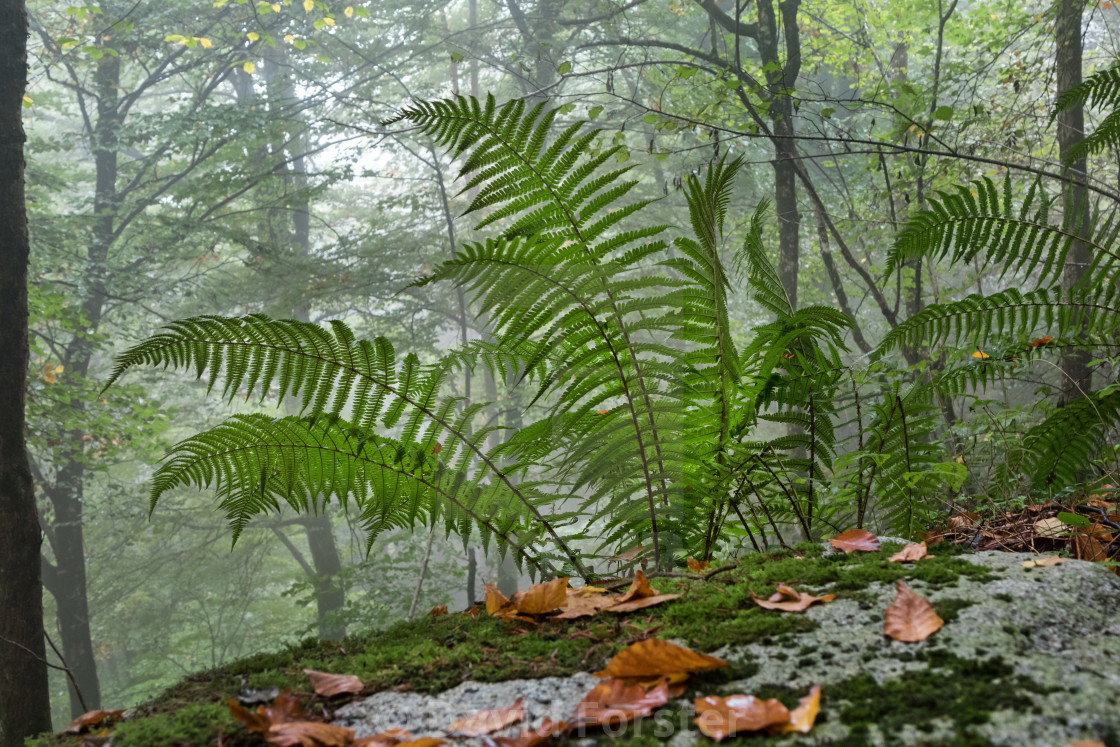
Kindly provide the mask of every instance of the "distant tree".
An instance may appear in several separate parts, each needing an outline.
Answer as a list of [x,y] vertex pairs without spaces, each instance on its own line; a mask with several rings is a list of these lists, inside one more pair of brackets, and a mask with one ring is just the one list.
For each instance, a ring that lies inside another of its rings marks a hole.
[[27,15],[24,0],[0,0],[0,41],[5,51],[0,57],[0,317],[4,322],[0,327],[0,611],[0,747],[22,747],[24,738],[51,729],[44,637],[40,561],[41,537],[24,434],[26,369],[28,364],[28,315],[27,270],[29,246],[24,198],[24,171],[22,110],[25,92]]

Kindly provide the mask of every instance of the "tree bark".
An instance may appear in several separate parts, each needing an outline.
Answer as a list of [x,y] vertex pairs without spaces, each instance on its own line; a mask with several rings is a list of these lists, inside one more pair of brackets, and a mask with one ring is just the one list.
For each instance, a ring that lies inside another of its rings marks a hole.
[[[1082,8],[1084,4],[1081,0],[1060,0],[1057,5],[1057,15],[1055,24],[1056,50],[1055,64],[1058,96],[1082,82]],[[1072,183],[1064,182],[1062,200],[1064,218],[1071,232],[1086,238],[1090,232],[1090,215],[1086,173],[1087,161],[1083,158],[1067,164]],[[1059,405],[1063,405],[1082,396],[1091,386],[1090,354],[1088,350],[1067,349],[1060,361],[1063,378]],[[1073,147],[1084,138],[1084,113],[1082,104],[1064,110],[1056,116],[1060,159],[1065,163]],[[1073,241],[1064,269],[1063,286],[1067,291],[1081,283],[1091,258],[1089,247],[1085,241]]]
[[24,0],[0,0],[0,43],[5,51],[0,57],[0,320],[0,453],[0,747],[22,747],[25,738],[52,730],[44,637],[40,556],[41,537],[31,473],[24,437],[26,376],[29,357],[27,274],[29,243],[25,208],[22,109],[26,83],[26,54],[27,18]]

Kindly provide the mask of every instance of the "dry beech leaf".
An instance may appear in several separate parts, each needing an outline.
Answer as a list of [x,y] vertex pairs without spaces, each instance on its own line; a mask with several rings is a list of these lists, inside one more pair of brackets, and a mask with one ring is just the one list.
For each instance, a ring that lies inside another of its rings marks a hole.
[[510,600],[520,614],[537,615],[547,614],[565,606],[567,598],[566,591],[568,584],[568,577],[561,577],[545,583],[532,585],[527,591],[515,593]]
[[487,613],[493,616],[498,616],[497,613],[501,611],[510,604],[510,600],[499,591],[497,585],[493,583],[484,583],[486,609]]
[[1060,538],[1067,535],[1071,529],[1071,527],[1056,517],[1051,517],[1034,522],[1034,526],[1038,537],[1045,538]]
[[925,541],[917,544],[909,544],[893,555],[889,558],[889,562],[915,562],[927,557],[927,546]]
[[315,693],[324,697],[332,697],[336,695],[347,693],[359,693],[365,686],[357,676],[333,674],[307,669],[303,672],[310,678]]
[[472,607],[460,613],[463,616],[467,616],[473,619],[478,619],[480,612],[478,605],[473,605]]
[[695,573],[698,573],[710,568],[711,563],[707,561],[699,561],[691,557],[687,559],[687,566],[689,570]]
[[266,732],[271,722],[264,713],[264,706],[261,706],[254,712],[249,711],[245,708],[234,698],[227,699],[227,706],[234,718],[241,723],[251,732]]
[[643,571],[638,569],[629,589],[607,610],[614,612],[628,612],[656,605],[680,597],[680,594],[658,594],[652,587]]
[[459,736],[473,737],[485,735],[505,728],[522,720],[525,715],[523,704],[523,698],[519,697],[512,705],[493,709],[481,710],[471,716],[455,720],[446,728],[446,732]]
[[494,743],[503,747],[534,747],[549,739],[566,731],[568,727],[567,722],[554,722],[546,717],[536,729],[530,730],[523,730],[515,737],[509,737],[499,736],[492,739]]
[[98,726],[107,720],[114,719],[119,719],[126,709],[109,710],[99,709],[84,713],[76,718],[64,729],[64,733],[71,734],[80,734],[83,730]]
[[[584,587],[580,589],[567,589],[567,604],[560,614],[556,615],[551,619],[574,619],[586,616],[592,616],[615,603],[615,598],[598,592],[596,587]],[[596,589],[596,591],[590,591],[586,589]]]
[[793,732],[808,733],[812,729],[820,709],[821,685],[813,684],[807,696],[800,698],[798,707],[790,712],[790,722],[786,724],[779,724],[769,728],[772,733],[788,733]]
[[646,678],[679,673],[686,673],[726,667],[726,662],[714,657],[692,651],[661,639],[647,639],[631,645],[614,656],[603,671],[594,673],[598,677],[631,677]]
[[695,705],[698,715],[695,721],[701,732],[718,742],[737,733],[747,731],[755,731],[778,725],[790,723],[790,711],[777,699],[761,700],[752,695],[733,695],[725,698],[717,696],[707,696],[695,699]]
[[1097,740],[1079,740],[1065,745],[1065,747],[1106,747],[1105,744]]
[[394,747],[403,742],[411,741],[413,738],[411,733],[402,728],[394,728],[370,737],[366,737],[358,739],[354,742],[353,747]]
[[830,594],[820,597],[815,597],[809,594],[802,593],[783,583],[778,583],[777,592],[766,599],[761,599],[751,591],[751,598],[757,605],[765,609],[792,612],[802,612],[815,602],[826,603],[835,599],[836,594]]
[[945,623],[936,613],[929,601],[913,592],[900,578],[897,583],[897,596],[885,612],[884,633],[895,640],[906,642],[916,642],[924,640],[942,627]]
[[397,743],[396,747],[436,747],[445,744],[445,740],[435,737],[424,737],[410,741]]
[[1024,561],[1020,564],[1025,568],[1030,568],[1049,567],[1066,562],[1067,558],[1056,556],[1048,556]]
[[266,732],[271,725],[299,721],[306,716],[301,707],[298,700],[287,691],[282,691],[274,700],[272,704],[259,706],[253,713],[243,707],[234,699],[228,699],[227,705],[232,715],[252,732]]
[[1104,546],[1093,531],[1098,529],[1103,532],[1103,528],[1093,524],[1093,527],[1085,527],[1077,529],[1072,539],[1073,555],[1078,559],[1093,562],[1109,560]]
[[434,607],[428,612],[426,616],[431,617],[437,617],[449,615],[448,604],[442,604]]
[[277,724],[272,724],[265,735],[265,742],[276,747],[350,747],[354,740],[354,729],[318,722],[297,721]]
[[618,678],[609,678],[597,684],[577,706],[573,720],[569,725],[569,729],[592,726],[616,727],[629,722],[636,718],[650,716],[654,709],[667,703],[670,697],[667,682],[662,678],[654,688],[647,690],[643,684]]
[[840,534],[830,540],[832,546],[847,553],[856,551],[867,552],[878,551],[881,546],[878,537],[869,531],[862,529],[851,529]]
[[618,562],[624,564],[631,562],[644,555],[650,551],[642,545],[639,544],[610,558],[608,562]]
[[646,608],[679,598],[682,594],[662,594],[654,596],[641,598],[626,602],[616,604],[607,608],[608,612],[624,613]]

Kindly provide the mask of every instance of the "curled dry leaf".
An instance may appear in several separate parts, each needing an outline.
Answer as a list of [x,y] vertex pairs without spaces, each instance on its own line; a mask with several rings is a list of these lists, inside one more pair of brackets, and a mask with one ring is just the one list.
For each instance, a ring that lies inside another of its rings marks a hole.
[[547,614],[565,606],[567,597],[568,577],[561,577],[545,583],[535,584],[525,591],[515,593],[510,600],[520,614],[537,615]]
[[915,562],[923,558],[927,557],[927,546],[925,540],[920,543],[907,545],[889,558],[889,562]]
[[436,617],[445,616],[449,614],[448,605],[446,604],[442,604],[433,607],[427,614],[428,617]]
[[515,737],[496,737],[489,741],[501,747],[535,747],[545,741],[566,731],[568,727],[567,722],[554,722],[546,717],[536,729],[524,729]]
[[579,589],[567,589],[567,604],[562,612],[551,619],[574,619],[586,616],[593,616],[603,609],[607,608],[615,604],[615,597],[605,594],[597,587],[583,587]]
[[638,570],[627,592],[617,599],[616,603],[607,609],[613,612],[628,612],[656,605],[680,597],[680,594],[659,594],[653,589],[643,571]]
[[347,693],[359,693],[365,686],[357,676],[333,674],[307,669],[303,672],[310,678],[315,693],[324,697],[332,697],[336,695]]
[[1049,567],[1066,562],[1067,558],[1056,556],[1047,556],[1021,562],[1022,567],[1027,568]]
[[411,741],[413,738],[411,733],[402,728],[394,728],[370,737],[364,737],[355,741],[353,747],[394,747],[403,742]]
[[460,613],[461,615],[470,617],[473,619],[478,619],[480,612],[478,605],[474,605],[466,610]]
[[687,559],[687,566],[689,570],[695,573],[698,573],[710,568],[711,563],[707,561],[699,561],[691,557]]
[[354,740],[354,730],[347,728],[319,722],[296,721],[271,725],[265,735],[265,743],[276,747],[351,747]]
[[942,627],[945,623],[936,613],[929,601],[913,592],[900,578],[896,583],[897,596],[885,612],[884,633],[895,640],[906,642],[916,642],[924,640]]
[[[1083,527],[1076,530],[1072,538],[1073,555],[1078,559],[1092,562],[1107,561],[1108,555],[1103,544],[1099,538],[1105,530],[1098,524],[1091,527]],[[1104,541],[1111,541],[1109,538]]]
[[757,605],[765,609],[792,612],[802,612],[815,602],[826,603],[835,599],[836,594],[829,594],[821,597],[817,597],[799,592],[786,584],[781,583],[777,584],[777,592],[767,599],[763,599],[751,592],[751,598]]
[[471,716],[455,720],[446,728],[446,732],[459,736],[473,737],[485,735],[505,728],[522,720],[525,715],[523,704],[523,698],[519,697],[512,705],[493,709],[481,710]]
[[726,667],[727,663],[715,657],[695,652],[664,640],[651,638],[635,643],[621,651],[613,657],[604,670],[594,673],[598,677],[629,677],[646,678],[679,673],[686,673]]
[[266,732],[271,725],[289,722],[301,721],[306,715],[303,711],[297,699],[287,691],[282,691],[274,700],[272,704],[258,706],[256,710],[251,712],[246,709],[235,699],[229,699],[226,704],[232,715],[252,732]]
[[774,726],[790,723],[790,711],[777,699],[761,700],[752,695],[733,695],[725,698],[717,696],[707,696],[695,699],[695,705],[698,715],[695,722],[703,734],[711,738],[720,741],[739,732],[755,731]]
[[595,686],[576,707],[575,714],[568,728],[573,729],[592,726],[602,726],[615,727],[628,723],[636,718],[651,715],[654,709],[667,703],[670,697],[667,680],[662,679],[652,688],[648,690],[640,683],[618,678],[608,678]]
[[64,733],[69,734],[79,734],[83,731],[100,725],[107,720],[114,720],[118,719],[122,716],[126,709],[109,710],[98,709],[84,713],[76,718],[64,729]]
[[866,552],[878,551],[881,546],[878,537],[869,531],[862,529],[851,529],[840,534],[830,540],[832,546],[846,553],[857,551]]
[[799,699],[799,706],[790,713],[790,721],[786,724],[777,724],[770,728],[771,733],[785,733],[794,732],[807,733],[812,729],[820,709],[821,686],[815,683],[810,689],[809,695]]

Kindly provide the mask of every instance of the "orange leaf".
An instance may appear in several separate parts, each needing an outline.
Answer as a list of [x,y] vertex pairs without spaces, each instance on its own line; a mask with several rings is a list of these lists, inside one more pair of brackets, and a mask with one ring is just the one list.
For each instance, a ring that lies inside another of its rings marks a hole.
[[615,598],[601,593],[585,591],[586,587],[580,589],[568,589],[566,606],[563,611],[551,619],[574,619],[586,616],[593,616],[601,610],[611,606],[615,603]]
[[679,598],[682,594],[662,594],[650,597],[645,597],[628,602],[618,603],[606,609],[610,612],[623,613],[646,608]]
[[622,603],[641,598],[656,596],[657,592],[653,590],[646,576],[642,570],[638,570],[635,575],[629,588],[625,594],[618,598],[617,602]]
[[836,598],[836,594],[829,594],[822,597],[817,597],[799,592],[786,584],[778,583],[777,592],[767,600],[762,599],[751,592],[752,600],[759,606],[765,609],[792,612],[802,612],[815,602],[828,602]]
[[573,722],[569,725],[569,729],[590,726],[602,726],[615,727],[629,722],[635,718],[649,716],[655,708],[665,704],[669,700],[668,683],[663,679],[653,688],[647,691],[642,684],[611,677],[596,685],[581,702],[577,705]]
[[283,691],[274,700],[272,704],[258,706],[255,712],[250,712],[232,698],[227,701],[227,706],[234,718],[241,722],[251,732],[266,732],[271,725],[302,720],[305,715],[297,699],[287,691]]
[[879,550],[881,546],[878,537],[869,531],[862,529],[852,529],[838,535],[830,540],[832,546],[847,553],[855,551],[870,552]]
[[240,722],[251,732],[264,732],[268,729],[270,722],[264,711],[264,707],[259,707],[256,712],[249,711],[245,708],[234,698],[227,699],[227,706],[234,718]]
[[790,723],[790,711],[777,699],[761,700],[752,695],[733,695],[725,698],[717,696],[707,696],[695,699],[695,705],[698,715],[695,721],[703,734],[719,741],[739,732],[760,730],[769,727]]
[[358,677],[351,675],[345,675],[331,674],[308,669],[303,672],[310,678],[315,693],[324,697],[332,697],[339,694],[348,693],[358,693],[365,687]]
[[1065,747],[1106,747],[1105,744],[1097,740],[1079,740],[1065,745]]
[[981,360],[991,358],[988,354],[982,351],[976,351],[971,354],[971,357],[976,358]]
[[887,609],[885,614],[884,633],[895,640],[906,642],[915,642],[924,640],[942,627],[945,623],[936,613],[929,601],[913,592],[900,578],[896,583],[897,589],[896,598]]
[[568,584],[568,577],[561,577],[546,583],[532,585],[527,591],[515,593],[510,600],[519,614],[543,615],[565,606],[567,599],[566,591]]
[[1024,561],[1020,564],[1025,568],[1049,567],[1066,562],[1067,558],[1056,556],[1047,556]]
[[564,722],[554,722],[546,717],[536,730],[522,730],[517,737],[510,738],[502,736],[494,737],[493,742],[504,747],[535,747],[548,739],[565,731],[569,726]]
[[1077,529],[1072,539],[1073,550],[1075,558],[1092,562],[1108,560],[1108,555],[1102,543],[1092,533],[1095,527],[1084,527]]
[[412,734],[406,730],[401,728],[394,728],[373,736],[359,739],[354,742],[353,747],[393,747],[398,744],[412,740]]
[[474,619],[477,619],[480,613],[478,605],[473,605],[471,608],[460,613],[461,615],[470,617]]
[[678,673],[685,673],[726,667],[727,663],[717,658],[695,652],[661,639],[648,639],[638,642],[624,649],[614,656],[603,671],[594,673],[598,677],[654,677]]
[[820,702],[821,688],[820,684],[813,684],[807,696],[800,698],[799,706],[790,713],[790,723],[776,725],[770,728],[771,733],[785,733],[794,732],[807,733],[811,730],[820,711]]
[[443,447],[440,442],[436,442],[431,451],[431,455],[437,455],[441,452]]
[[423,737],[416,740],[398,743],[397,747],[437,747],[446,743],[445,741],[436,737]]
[[271,725],[265,737],[266,743],[275,747],[350,747],[354,740],[354,730],[320,722],[295,721]]
[[1046,337],[1041,337],[1034,340],[1030,343],[1030,349],[1034,349],[1041,346],[1045,345],[1051,342],[1053,338],[1052,336],[1044,336]]
[[927,556],[927,546],[925,541],[917,544],[910,544],[889,558],[889,562],[915,562]]
[[445,616],[449,614],[448,607],[447,603],[441,605],[435,606],[428,612],[426,616],[431,617],[436,617]]
[[452,722],[445,730],[457,736],[476,737],[491,733],[505,728],[523,719],[525,715],[523,704],[523,698],[519,698],[511,706],[482,710],[469,717],[458,719]]
[[696,573],[698,573],[711,567],[711,563],[707,561],[699,561],[691,557],[687,559],[687,565],[690,570]]
[[84,713],[73,720],[63,731],[68,734],[80,734],[83,730],[97,726],[110,719],[119,719],[126,709],[108,710],[99,709]]

